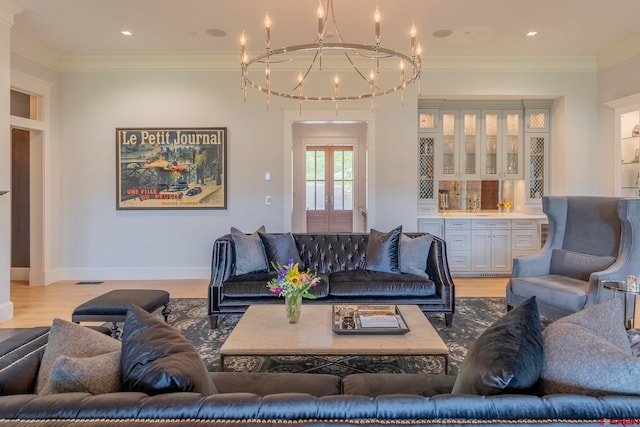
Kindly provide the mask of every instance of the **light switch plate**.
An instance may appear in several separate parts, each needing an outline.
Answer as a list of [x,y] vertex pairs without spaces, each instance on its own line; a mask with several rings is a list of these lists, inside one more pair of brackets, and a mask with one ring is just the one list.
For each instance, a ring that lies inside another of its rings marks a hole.
[[271,174],[268,170],[266,173],[265,171],[265,179],[266,181],[270,181],[271,179]]

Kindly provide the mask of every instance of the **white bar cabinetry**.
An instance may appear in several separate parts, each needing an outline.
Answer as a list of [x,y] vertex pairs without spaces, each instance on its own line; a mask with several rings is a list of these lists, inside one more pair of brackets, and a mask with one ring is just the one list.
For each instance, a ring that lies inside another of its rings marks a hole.
[[506,277],[511,274],[513,258],[533,254],[540,250],[540,223],[545,220],[538,218],[508,218],[495,216],[495,218],[463,218],[447,217],[430,219],[426,218],[418,219],[419,230],[437,235],[434,231],[443,229],[447,250],[447,254],[450,270],[453,276],[464,277]]

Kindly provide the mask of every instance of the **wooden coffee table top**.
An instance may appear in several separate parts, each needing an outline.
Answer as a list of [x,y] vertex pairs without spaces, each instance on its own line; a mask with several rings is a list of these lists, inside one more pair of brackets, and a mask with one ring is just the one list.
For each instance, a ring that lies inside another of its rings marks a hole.
[[397,306],[411,331],[403,335],[337,335],[332,330],[332,304],[307,304],[303,303],[301,316],[298,324],[290,324],[287,319],[284,305],[253,305],[249,307],[223,345],[220,351],[221,357],[227,356],[312,355],[367,355],[378,356],[395,355],[408,356],[419,355],[448,356],[447,347],[418,306],[412,305]]

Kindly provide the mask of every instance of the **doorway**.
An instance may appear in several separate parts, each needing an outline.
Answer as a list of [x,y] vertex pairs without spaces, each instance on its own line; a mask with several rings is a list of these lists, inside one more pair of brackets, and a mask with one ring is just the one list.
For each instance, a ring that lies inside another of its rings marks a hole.
[[11,206],[11,267],[14,278],[18,270],[23,274],[18,274],[20,280],[28,280],[28,273],[30,266],[30,132],[26,130],[13,128],[11,134]]
[[353,146],[307,146],[305,160],[306,232],[353,232],[353,203],[354,171]]
[[368,125],[365,121],[333,122],[292,122],[292,181],[292,232],[363,232],[366,227],[367,186],[366,167]]

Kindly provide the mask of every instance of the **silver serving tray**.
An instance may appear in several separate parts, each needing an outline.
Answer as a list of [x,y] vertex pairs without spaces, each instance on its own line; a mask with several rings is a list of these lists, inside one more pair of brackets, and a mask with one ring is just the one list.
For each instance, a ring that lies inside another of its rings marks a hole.
[[[396,305],[383,305],[369,304],[365,305],[351,304],[336,304],[332,306],[333,320],[333,332],[340,335],[400,335],[405,334],[410,331],[405,320]],[[398,323],[398,327],[363,327],[360,318],[360,313],[389,314],[394,315]],[[353,316],[349,316],[345,319],[343,315],[345,308],[352,312]]]

